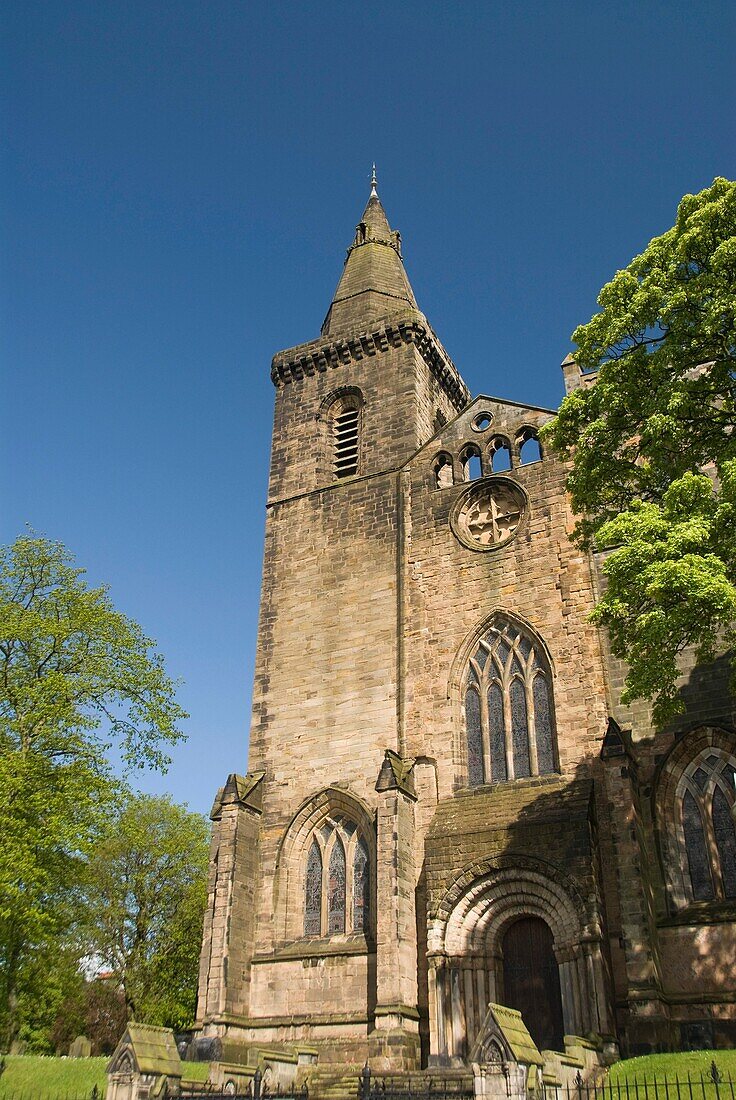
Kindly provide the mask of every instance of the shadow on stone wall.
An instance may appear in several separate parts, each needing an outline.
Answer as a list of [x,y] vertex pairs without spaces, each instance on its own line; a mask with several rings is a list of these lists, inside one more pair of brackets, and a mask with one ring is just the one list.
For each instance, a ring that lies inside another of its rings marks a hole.
[[694,725],[711,722],[733,726],[736,718],[736,699],[732,692],[732,671],[735,652],[731,649],[712,662],[693,666],[680,690],[680,695],[685,705],[685,711],[663,729],[662,734],[673,733],[678,734]]

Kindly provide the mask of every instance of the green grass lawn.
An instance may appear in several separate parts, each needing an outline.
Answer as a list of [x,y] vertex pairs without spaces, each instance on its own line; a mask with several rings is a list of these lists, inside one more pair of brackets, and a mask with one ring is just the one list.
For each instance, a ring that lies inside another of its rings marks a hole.
[[0,1079],[0,1100],[62,1100],[66,1097],[72,1100],[89,1096],[96,1084],[103,1097],[106,1086],[105,1069],[109,1059],[105,1057],[75,1059],[26,1055],[22,1056],[7,1056],[5,1070]]
[[[734,1083],[734,1095],[736,1095],[736,1050],[718,1050],[653,1055],[623,1060],[612,1066],[606,1079],[606,1085],[614,1085],[613,1096],[618,1097],[616,1086],[620,1085],[622,1100],[627,1094],[625,1084],[629,1083],[628,1100],[637,1100],[637,1093],[633,1086],[634,1081],[638,1082],[638,1100],[644,1100],[669,1096],[669,1100],[678,1100],[678,1091],[670,1086],[666,1091],[661,1081],[666,1077],[669,1083],[678,1078],[682,1083],[679,1095],[681,1100],[690,1100],[690,1091],[687,1081],[690,1074],[693,1100],[727,1100],[731,1100],[731,1087],[727,1080],[729,1073]],[[711,1065],[714,1060],[723,1080],[718,1093],[710,1078]],[[644,1081],[650,1082],[659,1079],[655,1089],[649,1084],[645,1091],[641,1086]]]
[[[83,1100],[90,1097],[93,1088],[96,1084],[103,1100],[106,1088],[106,1068],[109,1057],[77,1059],[26,1055],[28,1056],[7,1056],[5,1072],[0,1076],[0,1100]],[[186,1079],[199,1081],[206,1081],[210,1068],[208,1062],[186,1062],[181,1065]]]

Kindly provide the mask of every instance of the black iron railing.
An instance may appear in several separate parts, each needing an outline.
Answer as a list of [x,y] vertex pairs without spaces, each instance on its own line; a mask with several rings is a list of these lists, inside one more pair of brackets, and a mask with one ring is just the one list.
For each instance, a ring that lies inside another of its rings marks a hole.
[[612,1081],[605,1078],[596,1082],[584,1082],[579,1073],[574,1083],[560,1087],[546,1086],[545,1093],[548,1100],[562,1096],[567,1100],[736,1100],[736,1081],[730,1073],[724,1074],[713,1060],[707,1073],[680,1075],[645,1075],[621,1081]]
[[367,1063],[360,1074],[358,1080],[358,1100],[439,1100],[470,1100],[474,1095],[472,1076],[466,1074],[453,1076],[427,1073],[420,1076],[408,1074],[404,1075],[374,1075]]

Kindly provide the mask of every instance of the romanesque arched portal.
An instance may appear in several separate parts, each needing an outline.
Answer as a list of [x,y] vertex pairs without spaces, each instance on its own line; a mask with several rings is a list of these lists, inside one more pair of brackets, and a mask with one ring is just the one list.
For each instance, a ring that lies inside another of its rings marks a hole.
[[518,978],[513,989],[510,966],[504,970],[504,949],[520,954],[511,929],[521,921],[538,921],[546,928],[553,960],[544,961],[549,970],[542,990],[536,986],[536,996],[548,998],[532,1020],[540,1043],[559,1045],[563,1034],[585,1035],[607,1033],[610,1029],[598,922],[586,920],[586,907],[572,884],[542,861],[528,858],[515,862],[511,857],[477,864],[465,871],[448,891],[430,925],[428,938],[431,1053],[441,1059],[464,1059],[480,1027],[489,1001],[506,1003],[528,993]]

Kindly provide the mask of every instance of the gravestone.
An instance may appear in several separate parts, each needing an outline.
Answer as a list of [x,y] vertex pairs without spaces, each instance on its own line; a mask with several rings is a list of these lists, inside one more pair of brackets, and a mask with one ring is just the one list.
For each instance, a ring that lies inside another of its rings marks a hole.
[[87,1058],[91,1057],[91,1042],[86,1036],[80,1035],[75,1038],[71,1044],[69,1050],[69,1058]]

